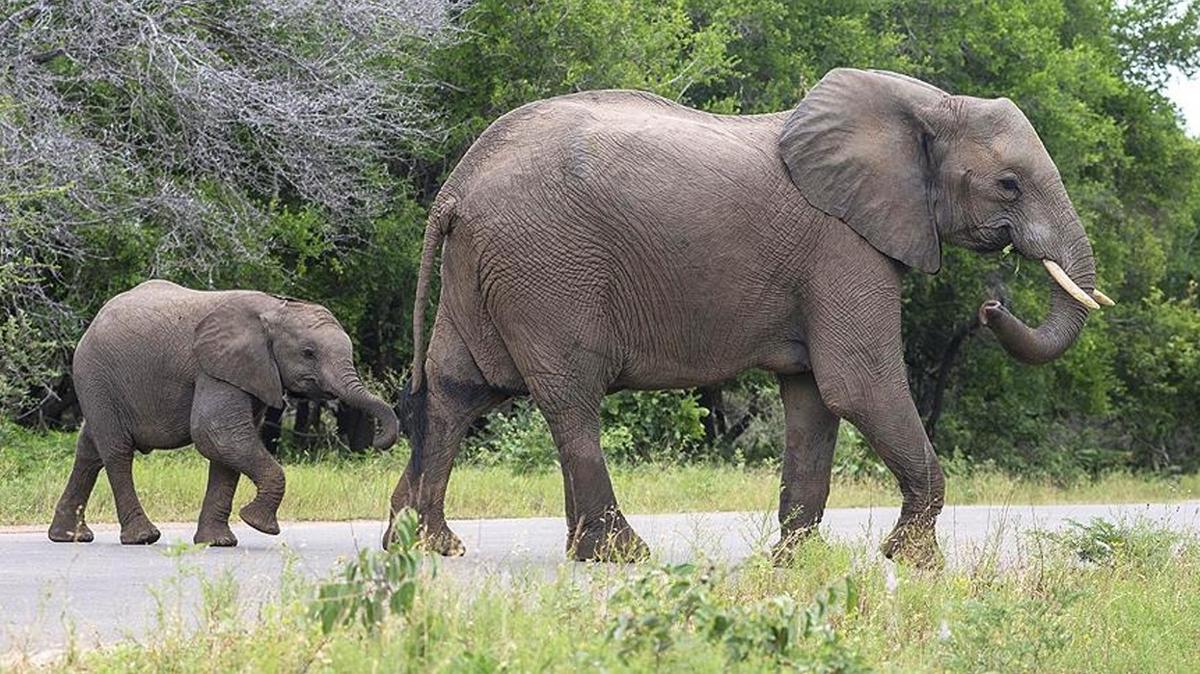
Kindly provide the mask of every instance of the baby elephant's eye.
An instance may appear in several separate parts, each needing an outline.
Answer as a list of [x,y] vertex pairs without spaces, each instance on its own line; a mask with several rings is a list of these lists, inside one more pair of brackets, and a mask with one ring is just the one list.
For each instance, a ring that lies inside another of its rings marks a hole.
[[312,359],[316,357],[316,352],[314,348],[305,346],[302,350],[303,357],[307,358]]
[[1016,177],[1004,177],[999,180],[999,184],[1004,191],[1013,192],[1019,192],[1019,186]]

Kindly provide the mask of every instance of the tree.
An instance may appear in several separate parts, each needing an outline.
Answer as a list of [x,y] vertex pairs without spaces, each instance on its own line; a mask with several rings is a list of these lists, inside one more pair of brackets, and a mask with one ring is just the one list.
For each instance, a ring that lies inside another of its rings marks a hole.
[[[57,371],[65,371],[66,353],[88,317],[111,295],[153,275],[203,288],[243,284],[286,293],[301,285],[295,271],[317,260],[331,266],[389,211],[402,182],[388,171],[389,164],[445,137],[445,126],[432,102],[427,58],[455,36],[451,0],[362,1],[345,3],[298,3],[270,0],[206,3],[189,0],[80,0],[64,2],[31,2],[0,17],[0,218],[5,224],[0,239],[4,289],[0,321],[20,320],[37,342],[54,344]],[[25,376],[31,389],[44,388],[45,381]]]

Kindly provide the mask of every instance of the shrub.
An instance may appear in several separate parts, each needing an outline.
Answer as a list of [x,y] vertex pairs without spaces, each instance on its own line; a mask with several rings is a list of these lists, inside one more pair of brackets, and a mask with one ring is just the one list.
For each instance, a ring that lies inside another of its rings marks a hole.
[[703,419],[709,412],[699,404],[697,396],[691,392],[669,391],[627,391],[605,397],[601,407],[602,426],[610,429],[624,428],[620,435],[626,439],[605,449],[613,459],[630,463],[635,463],[658,460],[673,460],[693,454],[701,445],[704,439]]
[[[704,437],[704,429],[700,421],[707,412],[692,394],[669,391],[636,391],[607,396],[601,407],[601,447],[609,461],[633,464],[654,461],[673,461],[685,456],[700,446]],[[509,410],[494,413],[488,417],[483,429],[467,440],[464,452],[467,459],[484,463],[510,465],[517,474],[550,469],[557,464],[557,450],[545,419],[529,400],[518,400]]]
[[1085,523],[1070,519],[1066,528],[1056,532],[1038,531],[1031,534],[1034,539],[1048,542],[1054,548],[1077,560],[1090,564],[1110,566],[1158,567],[1168,562],[1186,545],[1195,541],[1184,537],[1178,532],[1143,521],[1126,521],[1114,522],[1100,518],[1094,518]]
[[386,551],[364,548],[360,549],[357,557],[344,564],[339,578],[320,583],[316,590],[316,596],[310,607],[310,615],[319,620],[324,634],[330,634],[336,626],[348,626],[357,622],[370,631],[376,630],[388,615],[401,616],[411,609],[417,590],[417,575],[421,565],[422,555],[417,549],[417,519],[414,512],[406,510],[396,516],[392,528],[392,541]]
[[466,459],[490,465],[502,464],[509,466],[517,474],[548,470],[557,465],[557,450],[548,426],[543,417],[531,403],[519,400],[508,413],[494,413],[488,417],[483,430],[467,440],[463,452]]
[[724,646],[728,662],[739,662],[754,658],[772,662],[777,666],[818,671],[854,672],[867,670],[840,642],[830,621],[835,615],[852,610],[857,601],[856,586],[847,576],[821,590],[809,604],[800,604],[787,594],[769,597],[749,605],[741,605],[718,598],[713,590],[720,578],[716,569],[683,564],[658,567],[637,574],[620,585],[609,598],[608,607],[611,614],[606,634],[624,658],[647,651],[657,656],[693,638]]

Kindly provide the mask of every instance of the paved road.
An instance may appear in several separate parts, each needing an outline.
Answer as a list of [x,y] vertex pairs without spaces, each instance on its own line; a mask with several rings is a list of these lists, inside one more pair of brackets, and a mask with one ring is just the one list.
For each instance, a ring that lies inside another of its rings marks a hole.
[[[199,600],[197,574],[212,578],[228,570],[236,579],[249,608],[278,592],[286,558],[291,557],[294,570],[310,576],[324,576],[340,557],[352,555],[359,546],[376,546],[383,528],[380,522],[284,523],[281,537],[268,537],[243,526],[234,526],[241,543],[236,549],[209,549],[182,555],[170,555],[172,543],[190,542],[193,524],[162,525],[163,539],[152,547],[119,546],[115,527],[95,524],[96,541],[88,545],[50,544],[41,527],[0,528],[0,655],[18,649],[27,653],[62,647],[70,631],[81,647],[124,638],[144,639],[157,626],[156,608],[161,605],[171,615],[193,620]],[[939,536],[951,565],[965,566],[997,550],[1010,562],[1032,553],[1023,531],[1060,528],[1069,520],[1087,521],[1091,518],[1144,519],[1175,529],[1200,532],[1200,501],[1167,505],[965,506],[947,508],[939,520]],[[471,583],[483,578],[511,578],[514,572],[556,573],[563,561],[565,526],[560,518],[455,521],[450,524],[469,548],[466,557],[439,561],[439,580]],[[636,516],[628,518],[661,560],[680,561],[701,555],[733,563],[774,541],[774,516],[761,513],[700,513]],[[894,507],[828,510],[822,527],[827,538],[865,541],[873,547],[894,522],[898,511]]]

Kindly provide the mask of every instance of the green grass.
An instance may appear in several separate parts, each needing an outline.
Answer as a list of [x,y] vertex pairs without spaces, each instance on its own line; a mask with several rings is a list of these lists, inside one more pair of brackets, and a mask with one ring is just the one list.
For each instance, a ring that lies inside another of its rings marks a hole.
[[[777,506],[779,476],[775,468],[693,465],[614,466],[612,472],[617,495],[627,513],[771,510]],[[279,516],[287,520],[337,520],[384,517],[389,495],[403,469],[407,453],[402,444],[389,454],[353,459],[300,462],[286,465],[287,491]],[[1140,502],[1200,499],[1200,474],[1168,479],[1120,473],[1064,485],[1047,480],[1019,479],[992,471],[949,476],[947,484],[949,504],[992,503]],[[0,525],[47,523],[70,471],[75,435],[63,433],[35,434],[0,425]],[[467,465],[457,466],[451,478],[446,510],[451,518],[557,516],[563,512],[561,476],[557,470],[519,474],[505,466]],[[135,479],[144,507],[154,521],[192,521],[198,513],[207,476],[206,462],[192,449],[136,456]],[[901,495],[891,479],[834,479],[829,507],[897,505]],[[89,522],[115,522],[111,493],[102,473],[88,508]],[[236,504],[251,499],[253,486],[243,478]]]
[[[654,671],[698,673],[731,671],[924,672],[1200,672],[1200,543],[1146,524],[1095,522],[1044,539],[1024,566],[1001,570],[986,557],[966,568],[938,573],[919,572],[885,563],[861,547],[810,542],[790,569],[777,569],[755,556],[734,570],[720,566],[562,566],[555,577],[486,578],[471,587],[425,570],[417,576],[413,605],[370,625],[336,624],[327,634],[308,607],[317,590],[312,583],[286,578],[279,599],[251,622],[238,618],[239,589],[227,578],[206,581],[194,631],[182,615],[167,618],[152,641],[87,652],[70,652],[49,670],[97,672],[175,671],[399,671],[494,672]],[[1080,563],[1081,553],[1094,551],[1099,539],[1107,552]],[[35,668],[17,659],[9,664],[18,670]]]

